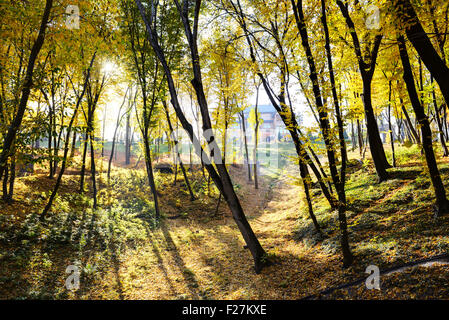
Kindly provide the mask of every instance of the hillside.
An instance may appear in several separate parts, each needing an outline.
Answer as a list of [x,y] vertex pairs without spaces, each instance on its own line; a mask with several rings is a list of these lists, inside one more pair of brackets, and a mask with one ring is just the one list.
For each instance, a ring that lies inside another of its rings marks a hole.
[[[259,191],[247,183],[243,169],[230,166],[232,176],[250,222],[273,263],[259,275],[254,274],[250,256],[226,206],[222,203],[215,215],[217,194],[208,194],[206,184],[199,170],[195,172],[195,192],[207,201],[190,201],[179,174],[177,184],[173,185],[173,175],[158,175],[157,179],[169,196],[160,195],[164,219],[158,224],[152,217],[152,210],[148,200],[148,187],[134,188],[145,176],[141,170],[126,171],[119,167],[114,167],[112,182],[113,187],[100,191],[100,210],[93,212],[89,207],[89,198],[73,192],[77,175],[68,176],[51,216],[43,225],[38,222],[36,212],[42,201],[41,194],[47,192],[51,184],[43,174],[20,178],[17,182],[17,201],[1,209],[1,251],[0,298],[103,299],[301,299],[333,287],[365,277],[366,266],[373,264],[383,269],[448,252],[448,217],[433,218],[432,198],[429,181],[419,165],[420,157],[412,156],[417,150],[402,149],[399,167],[391,170],[394,179],[381,184],[375,183],[373,167],[353,161],[347,187],[349,231],[356,261],[351,268],[341,268],[335,212],[330,212],[317,188],[315,197],[318,220],[324,231],[325,238],[316,234],[299,199],[300,190],[285,170],[276,176],[264,176]],[[449,280],[448,266],[438,265],[411,268],[381,278],[381,290],[367,290],[364,284],[313,298],[370,299],[408,299],[413,298],[434,299],[447,297],[449,288],[439,285]],[[81,288],[74,294],[65,288],[65,268],[72,263],[82,266]],[[445,180],[449,180],[449,161],[439,163]],[[105,173],[99,173],[100,182]]]

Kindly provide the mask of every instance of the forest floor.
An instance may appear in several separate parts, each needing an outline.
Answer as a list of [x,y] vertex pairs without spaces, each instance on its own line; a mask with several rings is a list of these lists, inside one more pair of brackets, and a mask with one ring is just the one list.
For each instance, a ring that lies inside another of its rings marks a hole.
[[[321,237],[314,230],[303,201],[303,194],[294,169],[274,171],[262,177],[258,191],[248,182],[244,168],[229,166],[234,185],[250,223],[273,264],[254,274],[252,259],[226,205],[222,202],[216,215],[218,193],[212,185],[210,189],[199,168],[189,173],[198,200],[191,202],[180,173],[175,184],[173,174],[156,174],[163,218],[160,222],[155,221],[150,192],[144,171],[114,167],[109,187],[104,173],[99,174],[99,210],[92,211],[90,193],[80,194],[78,173],[73,170],[63,180],[63,187],[47,220],[41,224],[38,218],[54,181],[47,178],[44,170],[37,170],[34,175],[17,179],[15,203],[0,205],[0,299],[299,299],[311,296],[324,299],[445,299],[449,297],[449,268],[446,264],[412,268],[380,277],[381,290],[367,290],[364,283],[320,296],[321,291],[365,277],[365,269],[372,264],[382,269],[449,252],[449,216],[434,218],[432,187],[417,147],[403,148],[397,152],[397,167],[389,169],[392,179],[378,184],[372,164],[351,160],[346,187],[349,205],[347,214],[351,248],[356,260],[351,267],[343,270],[339,242],[338,220],[335,212],[331,212],[319,189],[313,189],[315,212],[326,237]],[[74,292],[65,289],[66,267],[77,264],[81,270],[80,289]],[[440,158],[439,165],[445,185],[449,187],[449,159]]]

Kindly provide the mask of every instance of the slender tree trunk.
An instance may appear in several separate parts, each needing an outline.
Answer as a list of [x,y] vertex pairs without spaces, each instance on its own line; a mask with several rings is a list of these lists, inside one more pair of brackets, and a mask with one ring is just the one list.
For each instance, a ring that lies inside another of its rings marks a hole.
[[398,133],[399,142],[402,144],[404,143],[404,136],[403,127],[404,125],[402,119],[401,119],[397,121]]
[[105,105],[105,108],[103,120],[102,137],[102,141],[101,156],[102,160],[104,158],[104,154],[105,138],[106,119],[106,117],[107,105]]
[[53,124],[53,110],[52,110],[50,101],[48,101],[49,107],[49,121],[48,140],[48,145],[49,165],[49,173],[48,178],[52,179],[54,175],[53,165],[52,146],[53,127],[52,122]]
[[145,155],[147,174],[151,190],[152,191],[155,210],[155,214],[156,219],[160,219],[160,212],[158,198],[157,191],[155,183],[153,169],[152,164],[151,151],[148,136],[146,133],[144,136],[145,142],[144,140],[145,150]]
[[[449,151],[446,144],[446,140],[444,134],[444,130],[441,118],[439,112],[436,97],[435,90],[433,87],[432,92],[432,98],[435,114],[435,116],[439,132],[440,141],[443,151],[443,157],[445,157],[449,156]],[[433,83],[433,78],[431,75],[431,83]]]
[[360,156],[362,156],[363,146],[363,135],[359,119],[357,119],[357,125],[358,143]]
[[3,177],[3,198],[2,196],[3,201],[7,202],[8,200],[8,184],[9,172],[8,167],[6,171],[5,169],[5,173]]
[[[319,158],[311,146],[308,148],[313,158],[317,164],[318,168],[321,173],[324,180],[328,181],[328,185],[329,191],[332,195],[334,191],[333,192],[332,183],[328,177],[323,167]],[[318,177],[315,178],[319,179]]]
[[111,151],[111,152],[108,163],[108,169],[107,173],[108,181],[109,183],[110,179],[111,167],[114,154],[115,151],[116,137],[117,128],[116,127],[112,142]]
[[130,115],[132,113],[128,112],[126,118],[126,126],[125,145],[125,164],[128,165],[130,164],[131,152],[131,145],[130,141],[131,137]]
[[14,155],[11,159],[10,171],[9,184],[8,197],[7,202],[11,203],[13,202],[14,186],[16,174],[16,160]]
[[255,189],[259,189],[258,172],[258,146],[259,128],[259,124],[260,122],[258,112],[259,94],[260,88],[260,84],[256,85],[256,102],[254,112],[255,112],[254,116],[255,120],[254,131],[254,143],[253,156],[254,162],[253,167],[254,175]]
[[355,120],[351,119],[351,135],[352,151],[354,151],[355,150],[357,146],[357,142],[354,126],[354,121]]
[[389,95],[388,114],[388,122],[389,128],[390,140],[392,151],[392,161],[393,167],[396,167],[395,149],[394,144],[394,137],[392,124],[391,119],[391,100],[392,88],[391,79],[389,82]]
[[449,129],[447,123],[447,105],[443,104],[443,114],[444,122],[443,120],[444,126],[444,131],[446,136],[446,140],[449,140]]
[[244,138],[245,155],[247,163],[248,177],[248,179],[251,183],[252,179],[251,170],[251,165],[250,165],[248,148],[247,139],[246,129],[245,118],[243,111],[242,112],[241,110],[240,115],[242,122],[242,127]]
[[[58,157],[57,135],[56,130],[56,108],[54,100],[54,94],[52,94],[53,106],[54,117],[53,126],[53,155],[52,159],[53,163],[53,169],[51,173],[51,177],[53,178],[56,172],[58,163],[57,157]],[[62,132],[62,128],[61,126],[61,130]]]
[[69,161],[70,163],[73,159],[75,154],[76,146],[76,142],[77,134],[75,130],[73,133],[73,135],[72,144],[69,156]]
[[89,136],[90,141],[90,145],[91,165],[91,175],[93,190],[93,199],[94,203],[93,204],[93,208],[96,209],[97,207],[97,194],[96,175],[95,160],[94,145],[93,128],[91,128]]
[[402,98],[400,98],[401,108],[404,115],[406,119],[406,122],[411,133],[417,144],[420,144],[421,142],[420,138],[413,125],[410,118],[406,108],[405,107],[404,103]]
[[82,163],[80,175],[80,192],[83,193],[84,193],[84,183],[85,179],[86,161],[88,145],[88,137],[87,128],[86,131],[84,134],[83,152],[82,159]]
[[[111,149],[111,153],[109,157],[108,166],[107,176],[108,182],[109,184],[110,179],[110,175],[112,162],[115,152],[115,147],[117,138],[117,134],[123,115],[121,115],[121,112],[124,105],[126,101],[128,92],[129,90],[129,86],[124,96],[123,101],[120,107],[117,115],[116,124],[114,131]],[[130,109],[126,112],[130,113]]]
[[321,228],[319,224],[313,211],[313,206],[310,194],[310,183],[307,182],[307,178],[308,174],[307,166],[304,164],[302,160],[300,160],[299,167],[300,167],[300,171],[301,179],[303,183],[303,186],[309,213],[310,218],[311,218],[315,228],[317,232],[321,234],[322,233]]

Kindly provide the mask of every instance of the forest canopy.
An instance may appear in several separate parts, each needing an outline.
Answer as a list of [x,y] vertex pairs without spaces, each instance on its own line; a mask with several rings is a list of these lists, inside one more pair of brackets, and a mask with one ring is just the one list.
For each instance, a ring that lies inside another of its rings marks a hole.
[[[448,2],[435,0],[350,1],[330,0],[64,0],[4,1],[0,1],[0,147],[0,264],[7,266],[2,272],[32,273],[31,258],[48,266],[48,276],[54,266],[82,265],[82,281],[94,283],[78,293],[62,288],[51,297],[108,297],[96,291],[96,268],[104,268],[104,274],[125,272],[120,259],[129,259],[139,248],[163,264],[166,253],[188,288],[165,296],[203,298],[220,285],[238,298],[256,298],[230,285],[228,268],[256,277],[257,297],[262,297],[270,282],[268,274],[293,270],[334,270],[343,283],[350,281],[374,261],[381,269],[447,254],[449,203],[446,192],[449,176],[448,123],[449,83]],[[267,297],[295,298],[315,294],[337,283],[325,277],[298,294],[292,276],[279,281],[286,294]],[[17,297],[46,288],[42,280],[11,279],[7,280],[0,296]],[[164,252],[153,245],[160,240],[169,248]],[[61,273],[45,281],[60,281],[65,275]],[[205,277],[196,280],[193,265]],[[392,290],[382,297],[399,298]],[[146,271],[138,270],[135,277],[145,277]],[[119,285],[122,298],[128,288]],[[437,290],[425,297],[440,297]],[[172,281],[163,268],[167,284]],[[213,297],[235,297],[224,293]],[[68,253],[60,256],[65,245]]]

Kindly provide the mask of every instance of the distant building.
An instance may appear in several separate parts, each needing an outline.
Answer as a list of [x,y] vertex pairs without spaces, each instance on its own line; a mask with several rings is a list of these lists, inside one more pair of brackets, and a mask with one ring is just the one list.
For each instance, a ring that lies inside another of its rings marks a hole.
[[[266,142],[281,141],[290,141],[291,139],[290,135],[283,122],[273,105],[269,104],[270,105],[259,105],[257,109],[261,119],[263,119],[263,123],[259,127],[260,140],[261,139]],[[245,121],[245,125],[248,131],[251,127],[248,121],[249,115],[251,110],[256,108],[252,106],[244,110]],[[241,127],[241,120],[239,116],[238,120],[237,125]],[[252,137],[252,131],[247,135]]]

